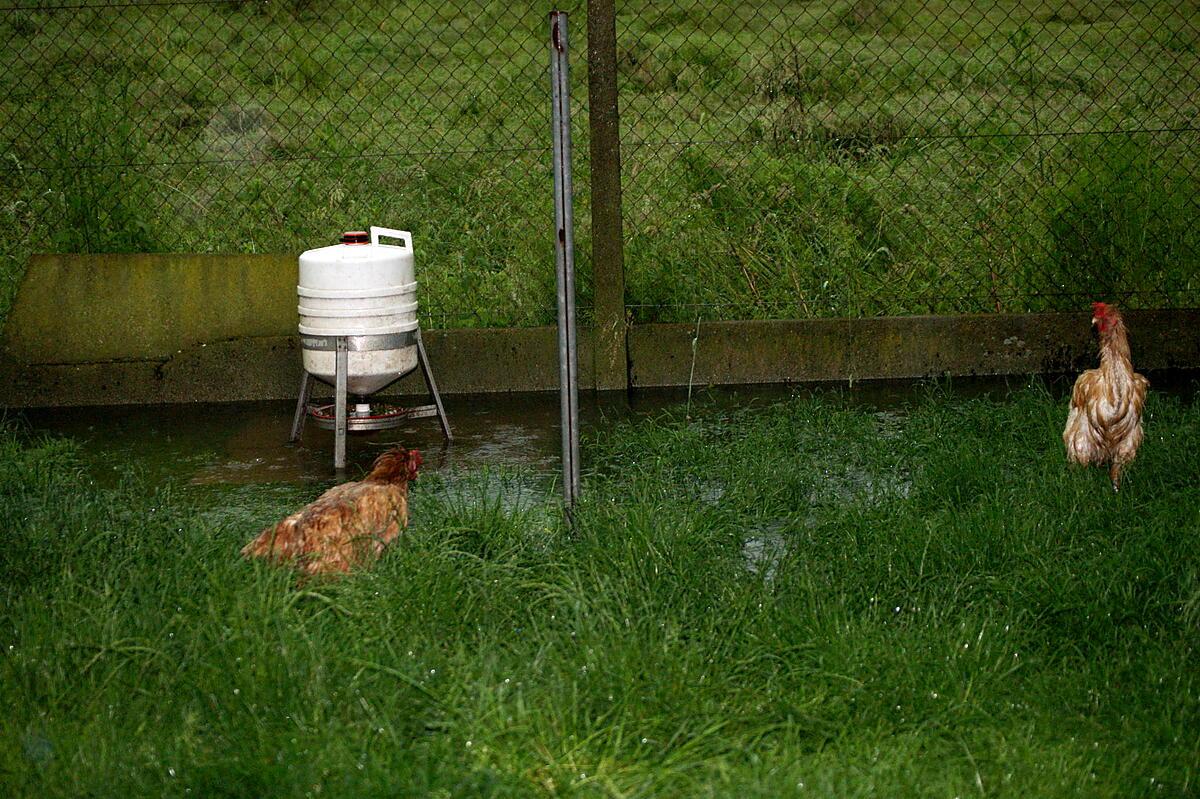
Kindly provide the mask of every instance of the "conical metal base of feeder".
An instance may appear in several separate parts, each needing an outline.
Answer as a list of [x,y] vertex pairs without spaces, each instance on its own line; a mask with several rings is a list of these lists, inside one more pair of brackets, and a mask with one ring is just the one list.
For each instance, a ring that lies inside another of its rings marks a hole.
[[334,336],[336,353],[336,379],[333,403],[319,404],[308,402],[315,377],[305,370],[302,380],[290,439],[293,443],[300,440],[305,422],[310,416],[317,426],[335,431],[334,467],[339,470],[345,469],[345,442],[347,432],[369,431],[393,428],[410,419],[437,416],[447,442],[453,439],[450,428],[424,347],[420,329],[415,330],[419,366],[432,399],[431,404],[407,408],[382,404],[358,403],[349,408],[347,393],[349,336]]

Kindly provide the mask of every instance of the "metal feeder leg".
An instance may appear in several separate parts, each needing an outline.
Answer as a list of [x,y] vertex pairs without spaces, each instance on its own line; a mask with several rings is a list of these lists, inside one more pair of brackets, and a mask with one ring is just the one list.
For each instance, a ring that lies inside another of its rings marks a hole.
[[337,336],[336,341],[336,374],[335,397],[335,438],[334,465],[336,470],[344,470],[346,463],[347,407],[348,360],[347,342],[345,336]]
[[442,430],[447,441],[452,441],[453,437],[448,421],[425,350],[419,326],[416,331],[416,340],[418,351],[418,359],[423,375],[433,399]]
[[301,438],[308,411],[307,406],[313,379],[312,375],[305,370],[302,378],[297,405],[293,421],[289,443],[297,443]]

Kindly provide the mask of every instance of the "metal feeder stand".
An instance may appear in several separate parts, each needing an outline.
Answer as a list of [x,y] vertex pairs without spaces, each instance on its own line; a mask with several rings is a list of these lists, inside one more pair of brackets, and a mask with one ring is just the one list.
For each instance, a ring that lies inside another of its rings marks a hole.
[[[335,365],[334,403],[317,405],[308,403],[315,376],[304,370],[290,438],[293,444],[300,440],[307,417],[312,416],[316,426],[335,431],[334,465],[339,471],[346,467],[346,432],[371,431],[393,428],[410,419],[437,416],[446,440],[454,440],[424,347],[420,328],[409,333],[374,335],[320,336],[301,336],[304,349],[335,351]],[[394,349],[414,342],[401,340],[414,335],[419,365],[433,403],[409,408],[383,406],[357,405],[354,411],[348,410],[347,394],[349,353]]]

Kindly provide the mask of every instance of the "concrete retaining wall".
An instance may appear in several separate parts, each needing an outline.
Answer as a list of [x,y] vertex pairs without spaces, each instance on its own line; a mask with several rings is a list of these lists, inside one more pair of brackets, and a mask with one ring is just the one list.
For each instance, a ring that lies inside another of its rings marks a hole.
[[[699,384],[723,384],[924,377],[946,375],[996,375],[1070,372],[1096,365],[1098,349],[1090,328],[1090,313],[1073,314],[1003,314],[782,321],[702,323],[697,339],[694,380]],[[1126,314],[1135,364],[1141,370],[1200,368],[1200,310],[1132,311]],[[629,333],[632,384],[639,386],[687,385],[691,364],[695,325],[637,325]]]
[[[34,256],[0,340],[0,405],[10,407],[278,399],[295,397],[301,374],[295,307],[296,259],[291,256],[108,255],[104,256]],[[626,350],[631,387],[686,386],[693,369],[693,340],[696,336],[694,380],[697,385],[1013,374],[1076,371],[1096,362],[1087,312],[1078,314],[995,315],[724,322],[694,325],[653,324],[629,327]],[[554,327],[522,329],[430,330],[424,335],[440,389],[447,394],[553,390],[559,381]],[[1135,362],[1141,370],[1200,367],[1200,309],[1127,313]],[[589,330],[580,330],[580,386],[595,387],[593,338]],[[420,377],[412,374],[385,392],[394,396],[420,393]]]
[[36,255],[30,262],[7,321],[2,342],[5,356],[26,364],[73,364],[136,360],[163,360],[197,345],[237,338],[287,335],[296,329],[298,262],[293,255]]

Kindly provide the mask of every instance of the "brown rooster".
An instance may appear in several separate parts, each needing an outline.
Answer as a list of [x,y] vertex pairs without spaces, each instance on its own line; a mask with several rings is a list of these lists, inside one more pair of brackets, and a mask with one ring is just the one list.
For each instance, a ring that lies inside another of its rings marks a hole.
[[384,453],[375,460],[372,470],[363,481],[345,483],[329,489],[312,503],[273,526],[269,527],[241,550],[246,557],[263,557],[276,562],[290,562],[309,575],[333,572],[348,572],[350,568],[378,556],[408,522],[408,482],[416,478],[422,460],[419,451],[396,448]]
[[1143,438],[1141,416],[1149,385],[1149,381],[1133,369],[1125,324],[1118,308],[1098,302],[1093,304],[1093,324],[1099,333],[1100,345],[1100,368],[1084,371],[1077,380],[1073,390],[1069,414],[1063,437],[1069,461],[1083,465],[1110,464],[1110,477],[1114,491],[1119,491],[1122,468],[1134,459]]

